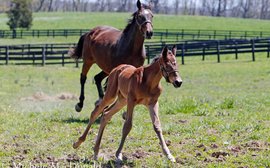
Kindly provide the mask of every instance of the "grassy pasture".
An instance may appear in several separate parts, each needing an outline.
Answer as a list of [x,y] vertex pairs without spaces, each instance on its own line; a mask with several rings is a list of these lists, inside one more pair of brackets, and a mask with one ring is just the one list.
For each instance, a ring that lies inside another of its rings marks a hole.
[[[176,89],[162,80],[164,91],[160,98],[160,116],[165,137],[172,153],[177,158],[177,163],[172,164],[163,156],[156,136],[152,128],[150,117],[146,109],[140,106],[136,107],[133,127],[122,152],[127,159],[122,165],[129,167],[270,167],[270,114],[270,60],[266,58],[266,54],[256,54],[256,62],[251,62],[250,54],[239,54],[239,60],[234,60],[232,55],[221,56],[222,63],[218,64],[215,57],[206,57],[206,61],[202,62],[200,57],[186,58],[184,67],[180,65],[180,70],[184,83],[180,89]],[[95,65],[88,77],[86,88],[86,98],[84,110],[80,114],[76,113],[74,109],[80,89],[79,82],[80,69],[76,68],[72,65],[63,67],[57,66],[34,67],[30,66],[0,66],[0,167],[18,166],[20,164],[26,166],[82,166],[89,167],[94,166],[115,167],[114,154],[119,144],[123,122],[120,112],[115,115],[105,130],[100,152],[100,160],[96,162],[92,160],[94,140],[97,134],[99,125],[97,121],[86,141],[77,151],[72,148],[72,144],[80,135],[85,127],[97,96],[96,86],[92,82],[93,77],[99,70]],[[98,13],[35,13],[33,28],[90,28],[97,25],[107,24],[120,28],[125,26],[130,14],[122,13],[118,14]],[[182,28],[232,30],[269,30],[270,25],[267,21],[201,17],[155,15],[154,22],[155,28]],[[77,42],[78,37],[60,38],[10,39],[0,39],[0,45],[7,44],[62,42]],[[0,14],[0,29],[7,29],[5,15]]]
[[[244,19],[236,18],[219,18],[199,16],[187,16],[165,15],[159,15],[155,14],[153,21],[154,29],[192,29],[215,30],[227,30],[250,31],[266,31],[270,30],[270,25],[269,21],[265,20]],[[34,13],[33,15],[34,17],[32,29],[70,29],[74,28],[79,29],[90,29],[98,25],[109,25],[121,29],[125,28],[128,19],[132,17],[130,13],[73,13],[66,12],[68,13]],[[70,37],[66,38],[58,37],[53,38],[51,37],[47,38],[41,37],[43,38],[39,38],[15,39],[17,40],[9,39],[0,39],[0,45],[13,44],[36,43],[77,42],[78,37]],[[6,14],[0,14],[0,29],[8,29],[7,24],[6,26],[7,18]],[[152,38],[155,40],[155,37]]]
[[[163,132],[171,150],[177,159],[177,163],[170,164],[162,154],[157,138],[152,128],[150,117],[146,109],[138,106],[135,110],[133,129],[127,139],[123,152],[127,159],[122,165],[133,167],[162,167],[166,166],[173,167],[270,167],[269,157],[270,139],[269,133],[270,119],[269,113],[270,109],[270,72],[269,59],[262,57],[255,62],[244,60],[227,60],[220,64],[214,63],[211,59],[204,62],[192,57],[186,65],[179,67],[184,83],[179,90],[161,80],[165,90],[160,98],[160,115],[163,127]],[[63,100],[55,97],[64,94],[79,95],[79,77],[80,69],[71,66],[67,67],[49,66],[42,67],[22,66],[0,66],[0,97],[1,101],[0,108],[0,165],[7,166],[20,164],[25,165],[50,166],[54,165],[67,166],[71,165],[92,166],[96,165],[109,166],[114,166],[114,154],[120,141],[122,125],[121,112],[115,115],[105,130],[100,152],[101,158],[97,163],[92,160],[94,140],[97,134],[99,125],[95,124],[85,143],[77,150],[72,149],[72,144],[84,130],[97,95],[95,87],[91,80],[98,68],[93,66],[93,73],[89,73],[86,89],[86,105],[83,111],[79,114],[75,112],[73,107],[77,100],[67,98]]]

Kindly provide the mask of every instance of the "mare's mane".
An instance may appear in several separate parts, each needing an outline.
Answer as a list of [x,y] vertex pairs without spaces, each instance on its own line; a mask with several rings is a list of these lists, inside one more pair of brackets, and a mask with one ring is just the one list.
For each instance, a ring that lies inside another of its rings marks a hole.
[[[130,29],[132,26],[132,25],[136,20],[136,16],[138,12],[137,10],[136,13],[135,11],[132,15],[131,14],[132,18],[128,19],[128,23],[124,30],[123,29],[123,34],[127,34],[127,33]],[[147,9],[151,10],[151,7],[145,4],[142,4],[142,9]]]

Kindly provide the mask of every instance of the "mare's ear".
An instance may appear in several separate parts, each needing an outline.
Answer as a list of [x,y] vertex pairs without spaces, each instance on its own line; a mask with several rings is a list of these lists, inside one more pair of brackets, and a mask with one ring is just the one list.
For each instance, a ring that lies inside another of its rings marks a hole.
[[152,10],[152,8],[154,5],[152,0],[150,1],[148,7],[149,5],[150,10]]
[[141,10],[142,6],[140,0],[137,0],[137,6],[138,10]]
[[163,49],[162,54],[163,59],[166,63],[167,60],[167,56],[168,48],[166,45]]
[[176,55],[177,48],[175,44],[172,49],[172,53],[173,53],[175,57]]

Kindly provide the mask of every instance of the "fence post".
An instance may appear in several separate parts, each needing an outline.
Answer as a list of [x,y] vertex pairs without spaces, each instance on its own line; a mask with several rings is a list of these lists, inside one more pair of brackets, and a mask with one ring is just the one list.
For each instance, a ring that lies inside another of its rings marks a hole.
[[35,65],[35,54],[33,54],[32,57],[33,65]]
[[267,57],[268,59],[270,56],[270,40],[268,40],[268,44]]
[[205,59],[205,48],[206,44],[204,42],[203,44],[203,50],[202,61],[206,60]]
[[17,34],[16,36],[17,33],[15,29],[13,29],[12,32],[12,37],[13,39],[17,38]]
[[64,51],[62,54],[62,66],[64,67],[65,62]]
[[182,64],[183,65],[184,65],[184,61],[185,49],[185,44],[182,44],[181,52]]
[[45,64],[46,56],[45,50],[45,47],[42,47],[42,66],[46,65]]
[[150,51],[150,47],[151,46],[147,45],[147,63],[150,64],[150,54],[149,56]]
[[182,29],[182,40],[184,37],[184,29]]
[[77,59],[75,60],[76,66],[76,68],[79,68],[79,59]]
[[238,57],[238,43],[235,41],[234,40],[235,46],[235,58],[237,61]]
[[255,44],[254,39],[251,40],[252,50],[252,61],[255,61]]
[[220,63],[220,41],[218,39],[217,44],[217,62]]
[[6,65],[8,65],[9,61],[9,46],[6,46]]

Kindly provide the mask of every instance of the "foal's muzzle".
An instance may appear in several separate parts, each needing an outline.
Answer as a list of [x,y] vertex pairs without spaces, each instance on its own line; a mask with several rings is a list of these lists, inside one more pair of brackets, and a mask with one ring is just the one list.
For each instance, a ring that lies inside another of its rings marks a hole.
[[147,39],[151,39],[151,38],[153,35],[153,31],[146,31],[146,37]]
[[182,83],[182,80],[177,80],[173,82],[173,86],[176,88],[177,88],[181,87]]

